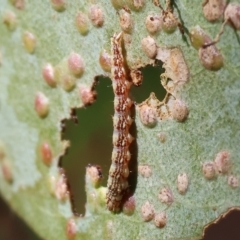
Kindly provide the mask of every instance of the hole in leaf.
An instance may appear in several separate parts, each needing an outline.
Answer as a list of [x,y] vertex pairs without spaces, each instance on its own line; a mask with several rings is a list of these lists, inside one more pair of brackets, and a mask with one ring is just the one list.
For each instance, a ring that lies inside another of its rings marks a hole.
[[154,92],[157,98],[161,101],[163,100],[166,94],[166,91],[162,85],[160,81],[160,75],[165,72],[160,61],[156,62],[156,66],[148,65],[145,67],[141,69],[143,76],[143,81],[142,85],[138,87],[134,86],[131,87],[131,92],[133,96],[133,100],[137,102],[138,103],[140,103],[148,98],[151,92]]
[[66,154],[62,159],[62,166],[65,170],[74,200],[74,207],[77,213],[85,214],[85,210],[84,206],[86,201],[85,186],[85,182],[86,166],[89,164],[96,164],[101,166],[104,178],[102,183],[106,185],[111,158],[112,146],[112,126],[113,106],[113,93],[110,79],[104,78],[100,78],[95,89],[97,92],[97,100],[92,105],[85,108],[76,109],[76,115],[78,119],[78,124],[74,124],[72,119],[65,120],[65,130],[62,136],[63,139],[70,140],[71,144]]
[[[73,200],[73,208],[76,214],[80,214],[84,215],[85,211],[86,196],[85,191],[85,180],[86,166],[89,164],[96,164],[101,166],[104,178],[102,183],[105,187],[107,183],[108,174],[111,162],[113,125],[112,121],[112,117],[114,113],[113,108],[113,102],[114,98],[111,80],[107,78],[100,77],[96,85],[95,89],[97,93],[97,99],[92,105],[85,108],[75,109],[72,113],[77,116],[78,122],[76,118],[64,120],[65,129],[62,134],[62,139],[69,140],[71,144],[68,149],[67,154],[62,157],[61,162],[61,166],[65,169]],[[165,97],[166,92],[160,82],[160,75],[163,71],[161,67],[159,65],[155,66],[147,66],[142,69],[143,75],[143,84],[139,87],[131,87],[131,93],[133,96],[133,100],[139,103],[147,99],[151,92],[155,92],[156,96],[161,100]],[[129,183],[130,187],[130,192],[134,193],[137,181],[137,145],[135,140],[130,147],[130,151],[132,155],[131,162],[129,163],[130,175]],[[134,122],[130,128],[130,132],[135,138],[137,133]],[[134,119],[134,109],[132,116]]]
[[240,209],[234,209],[236,210],[232,210],[223,217],[220,218],[217,222],[217,223],[210,224],[206,229],[204,233],[204,238],[203,236],[202,240],[239,240],[240,238],[240,230],[239,226],[240,218]]

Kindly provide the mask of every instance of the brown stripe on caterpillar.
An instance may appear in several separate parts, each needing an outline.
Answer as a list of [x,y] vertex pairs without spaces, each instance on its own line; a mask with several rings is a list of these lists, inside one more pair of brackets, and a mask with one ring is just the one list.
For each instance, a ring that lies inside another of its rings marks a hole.
[[128,129],[129,129],[131,125],[133,120],[132,119],[128,114],[125,116],[121,114],[115,113],[113,117],[113,123],[114,129],[117,129],[119,131],[128,131]]
[[120,79],[114,81],[117,81],[112,83],[113,87],[114,93],[118,95],[123,95],[127,96],[124,94],[128,93],[128,89],[129,90],[131,86],[131,82],[126,81],[122,82],[121,83]]
[[133,137],[127,132],[129,131],[123,132],[125,131],[118,131],[114,130],[113,135],[113,145],[116,147],[122,148],[127,147],[130,145],[133,140]]
[[127,179],[129,175],[128,163],[131,157],[129,150],[129,146],[134,138],[129,134],[129,129],[133,121],[130,116],[130,110],[132,103],[131,99],[128,98],[129,90],[132,83],[127,79],[127,75],[124,66],[124,60],[122,52],[122,33],[114,34],[114,35],[111,39],[111,51],[112,57],[111,59],[112,63],[111,74],[114,96],[114,108],[113,125],[114,129],[113,134],[113,140],[112,163],[109,172],[109,176],[107,186],[107,191],[106,198],[107,208],[111,211],[116,212],[120,210],[122,202],[123,197],[128,187],[128,183]]
[[109,171],[109,175],[112,177],[118,178],[120,179],[121,177],[124,181],[128,176],[129,174],[129,170],[127,164],[128,163],[120,164],[113,163],[113,165],[112,163]]
[[125,98],[121,96],[119,97],[115,97],[114,100],[114,108],[116,112],[121,112],[125,113],[129,111],[132,105],[132,102],[130,98]]
[[[129,153],[128,147],[124,148],[122,148],[120,152],[119,148],[114,147],[112,153],[112,161],[113,163],[117,163],[128,162],[130,160],[131,156],[130,151]],[[117,162],[115,161],[118,160]]]

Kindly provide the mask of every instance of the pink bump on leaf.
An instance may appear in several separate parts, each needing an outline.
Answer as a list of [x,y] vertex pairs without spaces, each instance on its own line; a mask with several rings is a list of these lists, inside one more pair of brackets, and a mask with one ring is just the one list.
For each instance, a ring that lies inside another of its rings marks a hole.
[[11,11],[7,11],[6,13],[5,11],[3,18],[3,22],[7,27],[8,29],[12,31],[16,28],[17,22],[17,18],[15,13]]
[[163,30],[169,33],[170,33],[174,32],[177,27],[179,24],[178,20],[174,14],[172,12],[168,11],[164,11],[160,17],[161,27]]
[[68,65],[69,69],[74,75],[78,76],[82,75],[82,74],[84,70],[84,63],[82,58],[79,54],[72,52],[69,57],[68,60]]
[[10,1],[17,9],[22,10],[23,10],[25,6],[25,0],[12,0]]
[[54,192],[57,199],[60,200],[64,201],[65,200],[69,197],[69,194],[67,185],[67,181],[65,173],[63,169],[60,169],[60,174],[54,183]]
[[146,55],[148,57],[152,59],[154,59],[156,57],[157,53],[157,46],[155,41],[152,37],[148,36],[148,37],[142,39],[141,43],[142,49]]
[[130,13],[127,11],[123,9],[122,8],[119,12],[120,24],[121,28],[124,32],[131,33],[131,32],[133,28],[133,21]]
[[71,240],[75,239],[77,231],[77,228],[75,220],[72,218],[70,218],[67,222],[66,230],[66,234],[68,239]]
[[46,165],[50,165],[52,161],[52,151],[50,146],[47,142],[43,142],[45,143],[42,143],[41,148],[41,156],[43,161]]
[[6,153],[4,143],[3,145],[1,141],[0,143],[0,161],[4,159],[6,157]]
[[170,188],[166,187],[167,188],[162,188],[159,193],[158,198],[162,203],[166,203],[167,205],[171,205],[173,202],[174,201],[173,194]]
[[229,175],[227,180],[228,184],[231,188],[235,188],[239,187],[239,178],[233,175]]
[[96,93],[93,89],[88,87],[84,85],[79,85],[79,94],[82,101],[84,105],[90,105],[95,102],[96,97]]
[[203,5],[203,13],[206,19],[211,22],[221,19],[223,15],[226,5],[226,1],[224,0],[207,0]]
[[214,179],[216,176],[216,166],[215,162],[209,161],[211,162],[204,162],[202,166],[202,171],[205,178],[209,180]]
[[135,196],[129,196],[125,201],[123,205],[123,212],[127,215],[132,215],[134,213],[136,206]]
[[43,118],[47,116],[49,111],[49,99],[43,94],[44,93],[38,92],[35,97],[35,109],[38,115]]
[[179,122],[181,122],[185,120],[187,118],[188,114],[188,108],[186,104],[182,100],[176,99],[173,103],[172,107],[171,111],[172,109],[172,115],[175,120]]
[[53,66],[49,63],[48,63],[43,67],[42,72],[42,74],[44,79],[49,86],[54,87],[55,87],[57,83],[54,77],[54,70]]
[[12,167],[10,163],[7,159],[4,159],[1,163],[1,168],[3,176],[3,177],[7,182],[12,183],[13,180]]
[[155,215],[154,222],[156,227],[162,228],[166,225],[167,221],[167,219],[166,212],[164,211],[162,212],[161,212]]
[[166,141],[167,137],[165,132],[161,132],[157,134],[157,136],[160,142],[163,143]]
[[145,21],[145,25],[147,29],[150,34],[154,34],[158,32],[161,28],[161,24],[160,17],[158,14],[152,14],[148,15]]
[[89,13],[89,17],[92,22],[94,26],[99,27],[101,27],[103,25],[104,21],[104,16],[103,9],[97,5],[92,5],[90,8]]
[[60,80],[60,83],[62,87],[65,91],[69,91],[68,92],[73,90],[76,85],[76,78],[70,74],[65,74],[64,76],[63,74]]
[[181,194],[185,194],[188,188],[189,184],[189,178],[187,174],[185,173],[181,173],[183,174],[179,174],[177,178],[177,184],[178,192]]
[[142,205],[141,210],[142,219],[147,222],[147,221],[151,221],[154,217],[155,213],[154,206],[148,201],[147,201]]
[[57,11],[60,11],[58,12],[65,10],[66,5],[66,1],[64,0],[51,0],[52,7]]
[[89,29],[89,21],[85,13],[84,13],[80,11],[79,11],[76,16],[75,21],[76,26],[79,31],[82,35],[86,35],[88,33]]
[[145,165],[139,165],[138,168],[138,173],[143,177],[147,178],[151,177],[152,173],[152,169],[149,165],[143,164]]
[[107,72],[111,72],[111,57],[109,53],[105,50],[102,50],[101,54],[100,52],[99,62],[103,70]]
[[222,55],[218,48],[215,45],[211,45],[207,47],[201,47],[198,52],[199,58],[201,63],[205,68],[209,70],[216,71],[222,68],[224,64],[223,56]]
[[145,0],[129,0],[125,1],[129,4],[129,7],[136,11],[140,11],[144,6],[145,4]]
[[101,181],[103,177],[101,167],[97,165],[93,165],[89,164],[88,165],[86,169],[86,175],[87,179],[89,179],[94,187],[96,188],[99,187]]
[[142,123],[144,125],[148,127],[155,127],[157,123],[157,113],[156,108],[154,108],[150,106],[146,105],[148,104],[143,104],[143,105],[139,107],[139,116]]
[[216,168],[219,174],[226,174],[230,171],[232,163],[231,164],[230,153],[227,151],[223,151],[219,152],[216,156],[216,157],[214,161],[216,166]]
[[32,33],[28,31],[27,31],[23,34],[23,38],[22,38],[25,49],[30,53],[33,53],[35,49],[36,45],[36,38],[33,33]]
[[240,30],[240,4],[236,3],[229,3],[226,8],[225,13],[224,11],[224,16],[225,20],[228,20],[232,26],[233,27],[238,30]]

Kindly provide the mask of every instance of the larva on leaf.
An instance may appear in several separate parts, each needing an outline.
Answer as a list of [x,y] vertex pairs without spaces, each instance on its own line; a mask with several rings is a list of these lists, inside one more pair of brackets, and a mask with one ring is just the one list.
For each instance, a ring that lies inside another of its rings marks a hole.
[[130,159],[129,146],[133,139],[129,133],[129,129],[131,125],[132,121],[130,114],[130,110],[132,103],[131,99],[128,96],[131,83],[127,78],[125,69],[124,68],[124,60],[122,52],[122,32],[118,34],[115,33],[111,40],[111,50],[112,60],[111,74],[114,96],[114,109],[113,124],[114,128],[113,135],[113,142],[112,163],[110,168],[107,186],[107,190],[106,199],[107,207],[110,211],[117,212],[120,210],[122,202],[123,197],[125,192],[128,187],[128,183],[127,179],[129,174],[128,163]]

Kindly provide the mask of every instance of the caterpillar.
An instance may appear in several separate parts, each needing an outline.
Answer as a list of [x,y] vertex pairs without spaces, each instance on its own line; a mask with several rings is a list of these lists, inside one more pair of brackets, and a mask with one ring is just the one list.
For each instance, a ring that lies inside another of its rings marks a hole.
[[129,129],[131,125],[133,120],[130,116],[130,110],[132,103],[131,99],[128,97],[131,84],[131,82],[127,79],[127,75],[124,66],[124,60],[122,52],[122,31],[118,34],[115,33],[111,40],[111,76],[114,95],[114,105],[113,128],[113,148],[111,160],[112,160],[111,166],[109,171],[109,175],[107,185],[106,201],[107,207],[110,211],[117,212],[120,210],[123,196],[126,191],[128,187],[128,183],[127,179],[129,175],[128,163],[131,157],[129,150],[129,146],[134,138],[129,134]]

